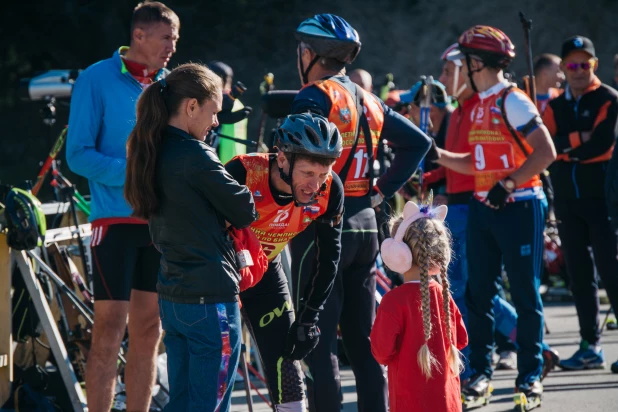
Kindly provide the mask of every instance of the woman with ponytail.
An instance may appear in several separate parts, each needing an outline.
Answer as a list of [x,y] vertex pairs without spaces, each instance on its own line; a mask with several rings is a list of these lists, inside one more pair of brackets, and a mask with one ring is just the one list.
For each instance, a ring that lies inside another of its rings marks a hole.
[[382,299],[371,334],[372,353],[378,362],[388,366],[389,399],[391,412],[429,411],[434,412],[462,411],[459,374],[463,366],[459,351],[467,345],[467,335],[460,313],[451,297],[447,271],[451,256],[451,242],[450,235],[443,222],[447,212],[446,205],[433,208],[408,202],[405,206],[403,216],[395,220],[391,230],[392,238],[385,240],[381,248],[383,261],[390,269],[402,274],[405,281],[403,285],[387,293]]
[[154,83],[143,92],[137,104],[137,122],[128,139],[125,197],[134,210],[134,216],[148,220],[153,243],[162,255],[157,287],[162,325],[166,333],[164,338],[168,359],[170,399],[165,411],[230,410],[232,384],[240,355],[240,318],[238,302],[240,275],[233,242],[225,227],[229,225],[239,229],[249,226],[256,218],[255,204],[249,190],[235,181],[226,171],[213,150],[203,141],[209,130],[218,125],[217,116],[222,104],[222,87],[220,78],[204,66],[197,64],[184,64],[173,70],[165,79]]

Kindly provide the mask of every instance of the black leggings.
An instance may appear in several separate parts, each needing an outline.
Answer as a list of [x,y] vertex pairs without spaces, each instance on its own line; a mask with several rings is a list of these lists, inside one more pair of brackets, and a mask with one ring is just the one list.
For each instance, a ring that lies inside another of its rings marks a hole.
[[288,332],[294,320],[294,311],[286,277],[281,265],[281,257],[277,256],[269,265],[264,277],[256,286],[245,291],[240,294],[242,305],[242,314],[257,344],[260,356],[265,372],[269,390],[273,404],[281,404],[300,401],[304,398],[304,392],[303,377],[299,362],[283,358],[282,356]]
[[[346,216],[343,223],[341,260],[333,289],[320,316],[318,324],[321,331],[321,337],[316,349],[305,358],[313,379],[307,379],[309,407],[311,412],[339,412],[341,408],[340,390],[341,386],[337,353],[337,326],[340,326],[345,350],[355,375],[358,398],[358,411],[363,412],[382,412],[387,410],[387,387],[383,369],[372,356],[369,337],[375,314],[376,269],[375,264],[378,251],[378,238],[374,209],[364,209],[355,214],[351,214],[346,203]],[[315,268],[315,233],[311,226],[302,233],[293,239],[291,245],[294,298],[296,303]]]

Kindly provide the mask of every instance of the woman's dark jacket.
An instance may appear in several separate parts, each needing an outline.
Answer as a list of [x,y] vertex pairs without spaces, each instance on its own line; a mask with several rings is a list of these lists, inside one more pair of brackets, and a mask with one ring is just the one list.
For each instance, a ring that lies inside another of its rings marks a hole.
[[239,272],[234,248],[225,228],[226,221],[237,228],[248,227],[257,217],[252,195],[246,186],[239,185],[224,168],[213,149],[206,144],[193,138],[181,130],[168,126],[157,161],[155,177],[155,186],[161,202],[159,211],[149,219],[150,232],[155,246],[162,253],[157,289],[161,298],[172,302],[197,304],[204,303],[233,302],[239,292]]

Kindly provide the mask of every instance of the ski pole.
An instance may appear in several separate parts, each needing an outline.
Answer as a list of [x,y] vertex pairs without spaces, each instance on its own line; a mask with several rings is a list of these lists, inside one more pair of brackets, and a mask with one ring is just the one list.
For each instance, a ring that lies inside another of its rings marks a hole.
[[[80,194],[76,188],[75,189],[73,194],[73,198],[75,202],[77,207],[88,216],[90,216],[90,205],[88,201]],[[75,186],[56,168],[51,172],[57,181],[56,183],[52,182],[52,185],[57,185],[62,186],[61,188]]]
[[90,324],[93,324],[94,313],[91,308],[86,305],[62,280],[41,258],[31,251],[25,251],[29,257],[31,257],[56,285],[65,293],[76,307]]
[[236,142],[237,143],[242,144],[246,146],[253,146],[257,147],[258,146],[258,142],[252,140],[244,139],[240,139],[222,134],[215,131],[211,132],[218,137]]
[[[421,76],[422,86],[421,84],[421,89],[420,114],[419,127],[423,133],[429,135],[430,119],[430,112],[432,100],[433,86],[433,77]],[[419,170],[419,196],[422,201],[423,198],[422,190],[423,184],[424,158],[419,165],[418,172]]]
[[55,159],[62,148],[65,142],[67,134],[68,127],[64,127],[53,146],[47,158],[43,164],[37,176],[36,182],[32,190],[32,194],[36,196],[40,190],[47,174],[52,167],[52,163]]

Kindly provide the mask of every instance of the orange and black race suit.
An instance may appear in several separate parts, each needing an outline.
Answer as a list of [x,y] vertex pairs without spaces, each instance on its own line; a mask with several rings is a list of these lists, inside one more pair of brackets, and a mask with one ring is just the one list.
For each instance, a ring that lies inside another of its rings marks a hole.
[[[354,156],[346,178],[345,195],[347,199],[366,195],[373,186],[387,199],[393,196],[411,176],[430,147],[430,140],[415,125],[388,107],[373,94],[363,91],[364,101],[364,108],[372,135],[371,149],[373,153],[371,157],[375,159],[379,141],[386,139],[395,152],[395,160],[382,176],[377,177],[377,183],[369,182],[369,160],[367,144],[362,128],[355,152],[351,153],[357,125],[356,100],[355,101],[356,89],[347,76],[337,76],[311,83],[302,88],[292,106],[292,113],[312,112],[326,117],[336,125],[342,135],[344,151],[334,167],[335,172],[340,172],[349,156]],[[346,199],[346,216],[349,208]]]
[[[519,140],[526,152],[522,150],[504,122],[501,110],[501,100],[506,99],[509,93],[524,93],[518,89],[512,89],[506,93],[500,92],[480,101],[475,107],[471,115],[473,119],[468,137],[475,173],[475,191],[474,196],[479,200],[484,201],[489,191],[501,180],[507,177],[522,166],[527,158],[527,154],[534,152],[524,137],[519,131]],[[532,199],[543,197],[542,190],[542,182],[537,174],[529,180],[519,185],[515,191],[508,197],[507,202]]]
[[[346,347],[346,354],[354,370],[358,388],[371,388],[371,390],[359,390],[358,397],[359,410],[382,412],[387,411],[387,388],[384,372],[371,354],[369,335],[375,314],[376,270],[375,264],[379,249],[378,224],[369,196],[373,187],[388,200],[403,186],[414,172],[431,145],[430,139],[407,119],[390,109],[378,97],[364,91],[364,109],[372,136],[370,148],[373,156],[368,156],[368,147],[362,128],[355,151],[352,152],[357,124],[356,87],[347,76],[339,76],[317,81],[307,85],[300,91],[292,105],[292,113],[310,112],[324,116],[337,126],[343,137],[344,153],[333,168],[340,172],[348,160],[352,160],[345,181],[345,212],[342,230],[342,253],[335,285],[318,324],[322,334],[316,348],[305,359],[314,379],[307,382],[310,411],[339,411],[341,405],[339,372],[336,358],[331,349],[336,342],[339,323]],[[315,271],[315,255],[322,252],[322,247],[316,247],[311,227],[294,239],[291,244],[295,297],[311,283],[310,275]],[[386,139],[395,155],[392,165],[374,182],[370,182],[370,157],[374,158],[377,148]]]
[[239,294],[243,304],[243,314],[248,321],[257,344],[264,367],[272,400],[276,405],[299,401],[304,398],[303,376],[299,363],[282,357],[287,334],[295,319],[294,308],[286,276],[283,270],[280,253],[288,241],[301,232],[312,222],[316,229],[313,241],[319,245],[318,263],[317,270],[312,273],[312,282],[304,291],[304,298],[297,310],[297,319],[302,323],[314,323],[332,288],[340,256],[341,226],[340,220],[343,209],[343,187],[336,173],[327,179],[327,189],[321,193],[315,205],[298,207],[294,205],[291,195],[277,191],[270,183],[270,167],[276,167],[274,155],[262,154],[239,155],[226,164],[226,169],[239,183],[247,185],[253,195],[259,217],[251,226],[261,243],[270,260],[268,268],[261,281],[255,286]]
[[355,152],[351,153],[355,142],[358,120],[355,97],[348,92],[342,84],[332,80],[322,80],[309,85],[319,88],[330,99],[331,103],[330,113],[326,116],[330,121],[336,125],[342,136],[343,153],[335,164],[333,169],[340,174],[350,155],[353,159],[344,185],[345,196],[358,197],[368,194],[372,185],[369,179],[369,159],[375,159],[382,129],[384,122],[384,115],[378,99],[370,93],[364,93],[364,108],[371,133],[371,142],[367,145],[366,137],[361,127]]
[[308,227],[311,222],[325,213],[328,205],[332,179],[332,175],[328,176],[326,183],[326,190],[320,192],[316,199],[317,203],[311,206],[297,207],[293,202],[289,202],[285,205],[279,205],[275,200],[271,192],[269,175],[270,173],[269,156],[265,154],[252,154],[238,157],[246,171],[246,184],[258,205],[258,218],[251,226],[270,262],[280,253],[291,239]]
[[305,323],[315,323],[332,286],[340,256],[341,218],[343,211],[343,192],[341,183],[335,172],[327,178],[325,190],[319,193],[316,204],[309,206],[295,206],[290,194],[278,192],[270,182],[270,169],[275,161],[273,155],[255,153],[235,157],[226,165],[226,169],[240,184],[246,184],[253,195],[259,217],[251,226],[271,262],[278,256],[288,242],[315,221],[318,229],[314,240],[321,250],[317,257],[318,269],[312,276],[311,286],[305,290],[303,304],[299,309],[299,319]]

